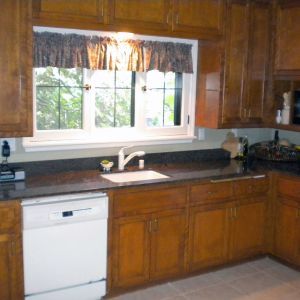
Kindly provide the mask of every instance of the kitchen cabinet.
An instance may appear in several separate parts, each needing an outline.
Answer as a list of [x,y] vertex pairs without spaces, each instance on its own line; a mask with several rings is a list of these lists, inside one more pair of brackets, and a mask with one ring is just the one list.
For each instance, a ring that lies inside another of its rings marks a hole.
[[58,26],[64,27],[83,28],[88,28],[90,25],[92,30],[93,29],[106,21],[107,15],[107,4],[106,0],[87,0],[83,1],[79,0],[58,0],[54,1],[48,0],[33,0],[33,21],[35,25]]
[[6,202],[0,203],[0,258],[0,299],[11,300],[20,300],[24,298],[23,289],[23,270],[22,259],[21,228],[20,223],[21,219],[19,202],[15,201],[8,201]]
[[189,250],[189,270],[192,271],[211,266],[219,265],[227,261],[229,231],[228,230],[228,210],[225,204],[220,204],[208,207],[198,206],[190,208],[190,219],[189,232],[190,236],[189,241],[190,245]]
[[277,183],[277,191],[276,214],[275,237],[275,254],[281,258],[292,263],[300,264],[300,180],[296,177],[279,176]]
[[264,109],[266,93],[266,85],[269,72],[270,25],[271,9],[270,3],[263,1],[250,1],[230,0],[227,6],[227,15],[225,39],[225,43],[205,43],[200,46],[201,59],[199,62],[199,75],[198,79],[196,125],[211,128],[253,127],[262,126],[264,119]]
[[189,271],[198,270],[205,267],[217,265],[224,263],[230,260],[238,260],[256,255],[264,252],[266,208],[266,197],[264,196],[268,191],[269,186],[267,177],[257,179],[249,179],[193,185],[190,190],[190,199],[192,206],[190,209],[189,226]]
[[32,41],[31,12],[31,1],[13,0],[4,0],[0,2],[0,38],[2,42],[0,44],[0,73],[2,73],[0,87],[0,106],[1,110],[0,127],[0,137],[7,137],[32,136]]
[[133,190],[128,190],[116,192],[113,197],[114,204],[113,215],[114,217],[113,222],[112,287],[116,289],[123,288],[178,275],[184,272],[185,251],[186,213],[185,205],[187,200],[185,187],[174,187],[165,189]]
[[46,0],[33,0],[34,4],[33,8],[34,24],[46,26],[61,26],[75,28],[106,30],[147,34],[197,38],[209,39],[213,39],[222,35],[223,31],[223,23],[224,5],[225,1],[221,0],[188,0],[184,1],[178,0],[102,0],[88,0],[83,2],[78,0],[60,0],[56,1]]
[[259,254],[263,254],[265,250],[264,244],[265,240],[265,231],[266,209],[266,198],[260,196],[259,198],[243,200],[231,209],[231,232],[230,259],[237,260]]
[[274,71],[275,75],[286,76],[296,76],[300,77],[300,59],[299,55],[300,47],[300,42],[299,38],[300,34],[300,5],[299,1],[291,0],[277,0],[274,11],[275,15],[275,22],[276,26],[275,35],[275,54]]

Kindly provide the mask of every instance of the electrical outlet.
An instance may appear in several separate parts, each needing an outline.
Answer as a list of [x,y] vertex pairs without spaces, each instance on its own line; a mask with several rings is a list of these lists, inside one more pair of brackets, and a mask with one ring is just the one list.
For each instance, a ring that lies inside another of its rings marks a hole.
[[203,128],[198,128],[198,140],[205,140],[205,129]]
[[[2,147],[4,141],[7,141],[9,143],[10,149],[11,152],[15,152],[16,150],[16,139],[14,138],[0,138],[0,143]],[[1,156],[1,152],[0,154]]]

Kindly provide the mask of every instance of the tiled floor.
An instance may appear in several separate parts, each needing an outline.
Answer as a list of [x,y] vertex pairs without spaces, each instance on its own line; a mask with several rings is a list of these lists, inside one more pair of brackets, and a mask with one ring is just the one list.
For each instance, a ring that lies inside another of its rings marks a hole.
[[300,300],[300,273],[281,264],[269,258],[265,258],[232,267],[181,280],[175,281],[119,296],[111,299],[116,300],[232,300]]

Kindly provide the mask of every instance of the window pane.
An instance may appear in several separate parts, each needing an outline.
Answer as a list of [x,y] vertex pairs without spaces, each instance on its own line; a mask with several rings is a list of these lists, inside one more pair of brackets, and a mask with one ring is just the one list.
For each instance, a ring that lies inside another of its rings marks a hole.
[[175,97],[174,93],[175,94],[174,90],[166,90],[165,96],[164,109],[164,125],[167,126],[174,126],[174,113]]
[[78,129],[82,128],[82,97],[83,95],[82,88],[64,87],[60,89],[60,129]]
[[169,72],[165,74],[165,87],[168,88],[175,88],[175,76],[176,74],[172,72]]
[[157,88],[164,88],[164,73],[154,70],[155,71],[151,71],[147,72],[147,87],[148,89]]
[[59,86],[59,70],[58,68],[48,67],[46,68],[36,68],[35,71],[35,77],[36,85],[49,86]]
[[36,125],[38,130],[52,130],[59,129],[59,88],[45,87],[36,87],[36,107],[37,111],[36,116]]
[[116,87],[121,88],[119,87],[126,88],[131,88],[132,74],[132,72],[126,71],[117,71],[116,74]]
[[131,90],[127,89],[121,89],[116,91],[116,123],[115,127],[130,127],[131,123]]
[[81,69],[65,69],[61,68],[59,74],[60,72],[60,85],[63,86],[68,86],[79,87],[83,86],[83,73]]
[[151,90],[148,94],[147,100],[146,113],[146,123],[148,127],[162,127],[163,125],[163,107],[164,91],[162,90]]
[[101,71],[94,71],[93,78],[94,78],[95,86],[96,87],[107,87],[114,88],[115,82],[115,72],[113,71],[99,70]]
[[96,127],[101,128],[114,127],[114,91],[111,89],[96,89],[95,98],[96,96],[95,103],[95,125]]

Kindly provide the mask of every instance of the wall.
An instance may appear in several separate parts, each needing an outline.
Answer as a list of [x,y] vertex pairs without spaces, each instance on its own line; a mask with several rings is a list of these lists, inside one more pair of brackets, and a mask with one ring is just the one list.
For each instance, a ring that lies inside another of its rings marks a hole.
[[[89,157],[99,157],[104,156],[117,155],[120,148],[85,149],[79,150],[50,151],[48,152],[44,151],[38,152],[26,152],[22,146],[22,139],[16,139],[16,151],[12,153],[9,162],[20,162],[37,161],[50,160],[65,159]],[[159,145],[144,146],[134,147],[133,150],[143,150],[147,153],[169,152],[178,151],[190,150],[211,149],[220,148],[221,144],[230,130],[226,129],[219,130],[209,129],[204,129],[204,139],[202,140],[197,139],[190,143],[183,143]],[[255,129],[240,129],[236,130],[236,134],[239,136],[247,135],[250,144],[260,141],[268,140],[273,136],[273,132],[271,129],[261,128]],[[198,135],[198,130],[196,130],[196,131]]]

